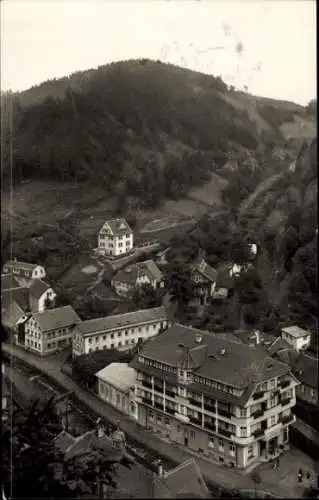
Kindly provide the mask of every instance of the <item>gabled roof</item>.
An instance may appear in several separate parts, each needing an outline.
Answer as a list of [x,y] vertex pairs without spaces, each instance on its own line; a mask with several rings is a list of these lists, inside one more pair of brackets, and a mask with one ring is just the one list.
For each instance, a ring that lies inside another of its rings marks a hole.
[[146,275],[149,279],[151,281],[155,280],[160,281],[163,279],[163,275],[153,260],[147,260],[147,261],[135,263],[130,265],[125,268],[120,270],[112,279],[113,282],[127,283],[129,285],[135,286],[138,279]]
[[[250,383],[254,383],[280,376],[289,372],[289,367],[282,363],[269,357],[265,351],[259,346],[249,346],[226,339],[210,333],[181,325],[175,324],[143,346],[138,356],[164,363],[177,367],[179,364],[182,350],[191,352],[200,345],[207,345],[206,355],[202,361],[202,365],[194,370],[194,375],[198,375],[238,389],[245,389],[249,387]],[[202,339],[199,344],[199,335]],[[131,366],[135,367],[133,362]]]
[[114,362],[105,367],[96,373],[95,376],[105,382],[124,392],[128,391],[135,385],[136,381],[136,371],[132,368],[126,363],[122,363]]
[[17,288],[21,288],[20,284],[19,283],[14,276],[5,274],[6,275],[1,275],[1,292],[6,292],[4,291],[12,290]]
[[80,458],[81,457],[85,458],[86,455],[93,451],[98,450],[102,450],[105,457],[109,460],[116,461],[120,461],[123,457],[124,453],[124,449],[118,449],[114,448],[113,443],[112,437],[105,434],[102,436],[98,437],[95,429],[87,432],[75,439],[73,443],[67,449],[65,453],[65,459],[69,460],[76,457]]
[[203,258],[201,261],[198,261],[192,266],[194,270],[201,274],[208,280],[211,282],[215,282],[217,277],[217,271],[207,264]]
[[160,307],[139,310],[123,314],[119,314],[102,318],[98,318],[84,321],[78,324],[77,329],[83,335],[90,335],[102,331],[110,331],[125,327],[128,327],[155,321],[167,320],[167,314],[164,307],[160,305]]
[[300,353],[291,348],[287,348],[277,352],[277,357],[281,360],[286,363],[291,367],[291,371],[300,382],[308,386],[318,390],[319,368],[319,361],[314,357],[308,355],[304,353]]
[[7,261],[4,267],[6,268],[10,267],[8,268],[22,269],[26,271],[33,271],[37,266],[38,268],[38,264],[26,263],[27,262],[18,261],[13,260],[13,261]]
[[228,289],[233,287],[234,285],[234,280],[230,275],[229,269],[225,268],[222,268],[217,270],[216,284],[216,289],[220,288],[224,288]]
[[278,336],[271,345],[266,348],[267,351],[270,356],[272,356],[276,355],[276,353],[283,349],[286,349],[291,347],[290,345],[279,336]]
[[190,495],[194,495],[194,498],[207,498],[209,495],[209,491],[198,466],[195,460],[192,457],[190,460],[186,461],[180,465],[166,473],[163,480],[175,499],[178,497],[182,498]]
[[298,326],[295,325],[293,326],[282,328],[282,331],[294,337],[295,338],[300,338],[306,336],[311,335],[312,334],[308,331],[303,329]]
[[131,233],[133,232],[127,222],[124,218],[119,218],[117,219],[112,219],[105,222],[101,229],[101,231],[107,227],[107,225],[110,229],[113,236],[120,236],[127,233]]
[[34,280],[30,287],[29,286],[29,291],[32,296],[37,299],[41,299],[40,298],[50,287],[51,286],[40,279],[36,279],[38,280]]
[[52,309],[48,309],[42,312],[36,313],[31,316],[39,323],[42,332],[58,328],[70,326],[81,322],[81,320],[77,314],[71,306],[67,304],[67,306]]

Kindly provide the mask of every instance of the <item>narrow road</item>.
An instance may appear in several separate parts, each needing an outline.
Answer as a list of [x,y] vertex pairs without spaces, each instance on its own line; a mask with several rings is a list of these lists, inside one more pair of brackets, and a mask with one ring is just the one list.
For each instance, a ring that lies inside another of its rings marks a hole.
[[[7,344],[3,344],[3,351],[9,355],[19,358],[38,369],[49,376],[56,382],[69,391],[73,391],[78,399],[100,416],[115,425],[119,420],[121,428],[126,434],[129,440],[137,442],[139,446],[152,451],[158,455],[169,461],[179,464],[190,458],[190,450],[186,450],[173,443],[164,441],[139,426],[136,422],[122,414],[112,407],[103,402],[93,394],[80,387],[71,379],[60,371],[61,364],[56,364],[48,358],[43,359],[14,345]],[[237,471],[225,467],[223,468],[197,454],[193,454],[208,484],[215,486],[221,486],[225,488],[235,488],[248,490],[252,490],[254,486],[250,475],[244,475]],[[276,496],[279,495],[284,497],[295,496],[300,497],[300,492],[296,495],[295,490],[284,484],[279,484],[263,481],[260,485],[260,489],[268,491]]]

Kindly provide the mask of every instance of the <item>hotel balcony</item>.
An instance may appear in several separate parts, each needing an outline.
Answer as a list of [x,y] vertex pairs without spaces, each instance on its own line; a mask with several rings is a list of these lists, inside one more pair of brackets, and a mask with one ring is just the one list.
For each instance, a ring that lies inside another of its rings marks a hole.
[[166,407],[165,411],[170,414],[173,415],[175,414],[175,409],[167,406]]
[[259,392],[255,392],[252,397],[255,401],[256,400],[260,399],[264,397],[265,393],[264,391],[257,391]]
[[185,423],[189,423],[189,417],[185,415],[183,415],[177,412],[175,412],[175,418],[176,418],[182,422]]
[[278,422],[278,423],[269,428],[265,429],[264,433],[266,438],[270,437],[270,436],[278,434],[282,427],[282,423],[280,422]]
[[253,413],[251,413],[251,417],[255,419],[260,418],[262,415],[263,417],[264,411],[263,409],[260,409],[258,410]]
[[291,414],[287,416],[280,417],[279,421],[283,424],[281,425],[285,425],[294,423],[296,419],[295,415]]
[[150,405],[152,405],[152,399],[150,398],[143,397],[141,398],[143,403]]
[[264,429],[257,429],[257,430],[252,433],[252,434],[256,439],[264,435]]
[[175,398],[176,394],[176,393],[168,389],[165,390],[165,395],[172,398]]
[[289,380],[284,380],[284,381],[279,383],[279,385],[280,389],[284,389],[290,386],[291,381]]
[[154,402],[154,407],[163,411],[164,409],[163,403],[158,402]]
[[202,406],[202,402],[194,399],[193,398],[189,398],[189,403],[194,406],[199,407],[201,408]]
[[204,425],[205,429],[209,429],[207,430],[214,432],[215,434],[216,430],[216,426],[214,422],[210,422],[204,421]]
[[256,438],[254,434],[252,434],[249,436],[236,436],[235,434],[231,434],[231,438],[233,442],[239,445],[247,446],[248,445],[252,443],[256,440]]
[[207,411],[215,414],[216,411],[215,406],[216,405],[210,405],[206,403],[204,403],[204,411]]
[[148,388],[152,389],[152,383],[146,380],[142,380],[139,382],[141,382],[143,386]]
[[162,394],[163,392],[163,386],[162,386],[155,384],[154,385],[154,391],[156,391]]
[[291,397],[287,397],[280,400],[281,407],[282,406],[286,406],[292,402],[292,398]]
[[218,427],[217,434],[219,434],[228,438],[230,438],[232,434],[232,432],[226,429]]
[[198,426],[202,427],[202,419],[200,418],[198,418],[190,416],[189,418],[190,422],[191,423]]
[[226,410],[218,408],[218,411],[217,416],[226,417],[224,418],[231,419],[234,415],[232,413]]

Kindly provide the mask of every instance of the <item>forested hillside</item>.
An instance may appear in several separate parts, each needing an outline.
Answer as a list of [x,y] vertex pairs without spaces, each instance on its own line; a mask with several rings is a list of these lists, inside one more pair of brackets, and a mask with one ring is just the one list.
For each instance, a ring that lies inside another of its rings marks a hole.
[[165,197],[180,198],[193,186],[200,185],[209,178],[209,173],[224,164],[232,154],[248,150],[254,154],[261,144],[286,142],[280,130],[282,124],[293,121],[298,117],[307,117],[306,109],[294,104],[258,98],[229,89],[221,79],[155,61],[142,60],[115,63],[92,70],[74,74],[67,78],[50,81],[19,94],[8,94],[2,97],[2,124],[3,156],[2,167],[4,176],[18,182],[22,179],[89,180],[122,197],[124,202],[129,195],[144,199],[147,205],[156,205]]

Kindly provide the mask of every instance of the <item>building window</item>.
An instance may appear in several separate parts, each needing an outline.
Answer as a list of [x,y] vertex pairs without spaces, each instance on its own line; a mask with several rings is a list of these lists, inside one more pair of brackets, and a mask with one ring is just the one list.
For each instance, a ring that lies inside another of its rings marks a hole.
[[219,461],[220,463],[224,463],[224,458],[220,456],[219,457]]
[[161,423],[161,416],[158,415],[157,418],[157,422],[160,423]]
[[103,340],[106,340],[106,335],[103,335]]
[[275,388],[275,379],[271,379],[269,382],[269,388],[271,389]]
[[125,332],[125,336],[127,336],[128,335],[128,331],[126,330]]
[[247,435],[247,428],[245,427],[240,427],[240,437],[246,437]]
[[269,404],[269,408],[272,408],[276,406],[276,397],[272,397],[271,399],[270,397]]
[[288,440],[288,427],[285,427],[283,431],[283,442],[287,442]]
[[190,431],[190,437],[193,439],[195,439],[195,431]]
[[110,333],[112,334],[110,335],[111,339],[114,339],[114,333]]
[[224,443],[222,439],[219,439],[218,442],[219,449],[223,449],[224,447]]
[[111,349],[115,348],[114,347],[114,343],[111,344]]
[[121,341],[119,342],[118,343],[118,347],[121,347],[122,343]]
[[253,445],[250,445],[248,448],[248,458],[252,458],[254,455],[253,456],[254,449]]
[[169,418],[165,418],[165,424],[168,425],[170,424],[170,419]]
[[272,426],[276,424],[276,416],[274,415],[275,416],[271,416],[270,423],[271,427]]
[[123,332],[118,332],[117,336],[118,334],[118,337],[121,337],[121,333]]
[[303,385],[301,385],[301,392],[305,392],[305,386]]
[[91,345],[92,341],[92,338],[89,338],[89,342]]
[[232,443],[230,443],[229,448],[230,454],[233,455],[235,454],[235,445]]
[[247,415],[247,410],[245,409],[240,409],[240,417],[246,417]]
[[181,426],[179,425],[177,425],[177,432],[181,432]]

